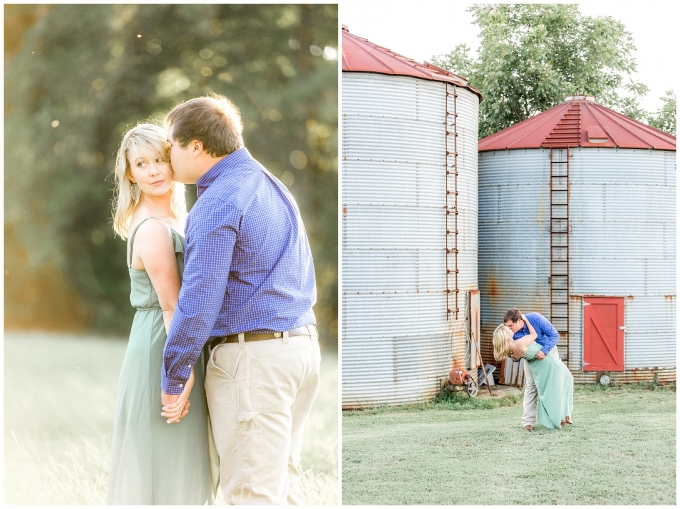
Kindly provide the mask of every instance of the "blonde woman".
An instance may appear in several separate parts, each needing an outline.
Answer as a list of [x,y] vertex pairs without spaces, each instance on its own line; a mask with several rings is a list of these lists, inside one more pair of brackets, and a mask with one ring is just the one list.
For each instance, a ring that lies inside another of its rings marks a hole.
[[573,408],[573,377],[566,365],[553,355],[548,355],[539,361],[536,356],[543,346],[536,342],[537,334],[534,328],[523,314],[522,316],[529,329],[529,334],[517,340],[513,340],[513,332],[506,324],[499,325],[494,332],[493,336],[494,358],[499,361],[518,351],[524,352],[524,358],[533,375],[539,398],[538,411],[538,421],[548,428],[560,428],[566,424],[572,424],[571,415]]
[[165,130],[153,124],[139,124],[124,135],[116,160],[113,220],[114,231],[127,241],[127,263],[131,280],[131,304],[136,310],[119,380],[107,500],[107,504],[206,504],[214,501],[205,393],[203,355],[195,364],[184,391],[194,393],[178,415],[162,414],[160,389],[163,352],[167,334],[178,300],[183,270],[184,240],[182,235],[186,213],[184,185],[173,181]]

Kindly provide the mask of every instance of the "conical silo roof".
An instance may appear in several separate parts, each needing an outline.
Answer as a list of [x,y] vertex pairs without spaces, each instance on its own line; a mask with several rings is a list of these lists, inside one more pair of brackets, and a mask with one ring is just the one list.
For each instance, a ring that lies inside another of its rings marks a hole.
[[548,110],[480,140],[478,146],[480,152],[486,151],[559,147],[567,146],[618,148],[630,148],[668,150],[676,151],[676,137],[637,121],[594,102],[592,96],[570,96],[562,103]]
[[428,80],[448,82],[465,88],[478,95],[481,101],[483,96],[478,90],[468,84],[466,79],[427,62],[421,64],[409,58],[350,33],[346,25],[342,25],[342,70],[346,72],[368,72],[381,74],[411,76]]

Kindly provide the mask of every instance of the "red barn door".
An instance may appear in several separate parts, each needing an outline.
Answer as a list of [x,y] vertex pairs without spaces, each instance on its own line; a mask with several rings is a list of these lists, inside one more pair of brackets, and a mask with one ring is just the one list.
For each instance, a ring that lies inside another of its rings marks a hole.
[[592,297],[584,299],[584,371],[624,371],[624,298]]

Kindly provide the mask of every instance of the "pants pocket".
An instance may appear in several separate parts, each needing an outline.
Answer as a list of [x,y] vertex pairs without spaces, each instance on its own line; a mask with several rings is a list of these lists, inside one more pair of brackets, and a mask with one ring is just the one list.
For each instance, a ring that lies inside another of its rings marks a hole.
[[265,429],[260,429],[257,428],[248,430],[239,430],[239,445],[240,453],[239,464],[244,483],[251,484],[257,483],[266,476],[267,468],[267,458],[266,435]]
[[258,358],[252,360],[252,394],[254,410],[260,412],[270,412],[285,411],[293,404],[303,376],[303,360],[299,358]]
[[215,369],[232,381],[235,381],[238,377],[241,367],[241,350],[237,348],[228,348],[233,345],[226,345],[222,344],[214,348],[211,353],[208,364],[208,370]]

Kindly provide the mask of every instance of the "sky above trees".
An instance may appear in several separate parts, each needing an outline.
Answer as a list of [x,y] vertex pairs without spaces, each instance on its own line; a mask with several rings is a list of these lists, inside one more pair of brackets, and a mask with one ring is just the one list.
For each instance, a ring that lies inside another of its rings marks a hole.
[[[350,32],[420,62],[431,61],[433,56],[449,53],[459,44],[466,43],[475,55],[479,44],[479,28],[473,24],[473,15],[466,11],[474,2],[451,2],[443,0],[433,0],[415,5],[408,9],[395,9],[392,3],[387,0],[374,0],[370,2],[355,0],[345,0],[341,3],[340,22],[348,26]],[[581,14],[592,16],[610,16],[624,24],[627,30],[631,32],[636,50],[632,53],[639,67],[634,79],[648,85],[650,92],[640,100],[640,106],[649,111],[657,111],[664,106],[662,98],[667,90],[673,89],[677,91],[680,72],[669,57],[678,53],[677,32],[677,20],[680,16],[680,7],[678,3],[667,0],[645,2],[644,10],[639,3],[605,1],[579,3]]]

